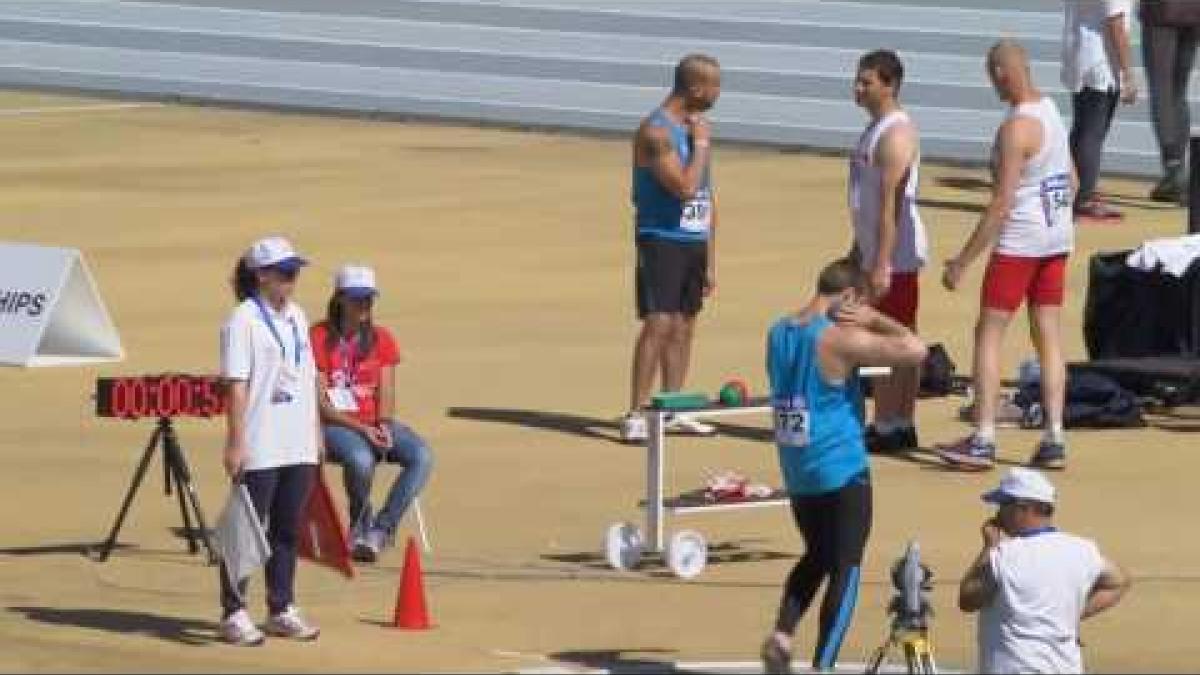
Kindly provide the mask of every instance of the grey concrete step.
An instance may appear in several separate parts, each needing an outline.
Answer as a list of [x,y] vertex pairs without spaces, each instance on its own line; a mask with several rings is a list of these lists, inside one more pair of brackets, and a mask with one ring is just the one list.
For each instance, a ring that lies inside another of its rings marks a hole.
[[[682,53],[703,49],[719,57],[724,67],[723,98],[714,115],[723,138],[844,149],[856,138],[863,116],[850,101],[850,76],[863,45],[907,43],[921,48],[902,52],[908,69],[903,97],[923,130],[925,156],[980,160],[985,158],[1001,108],[983,74],[981,55],[997,34],[1021,34],[1033,42],[1054,43],[1054,59],[1034,61],[1035,77],[1068,114],[1067,95],[1056,85],[1059,14],[902,6],[821,0],[668,0],[652,3],[624,0],[343,0],[334,6],[323,0],[194,0],[123,2],[112,0],[8,0],[0,4],[0,81],[29,86],[57,86],[324,109],[369,111],[625,132],[665,93],[673,64]],[[1153,141],[1144,104],[1122,110],[1108,146],[1108,166],[1130,172],[1153,171]],[[709,29],[721,39],[699,38]]]
[[[600,2],[500,2],[440,0],[413,0],[391,3],[371,0],[338,4],[337,13],[423,21],[558,31],[682,38],[692,40],[698,47],[711,40],[751,42],[786,45],[805,45],[866,50],[885,45],[906,52],[981,54],[1002,34],[1021,38],[1034,58],[1058,58],[1061,27],[1057,12],[1036,16],[1030,13],[1011,14],[999,11],[941,9],[924,7],[893,7],[884,15],[868,4],[836,2],[748,3],[650,3],[607,0]],[[330,4],[321,0],[217,0],[213,1],[191,0],[190,5],[323,15],[331,12]]]
[[[319,109],[346,109],[466,119],[489,119],[501,122],[627,132],[662,98],[662,88],[506,76],[304,62],[284,62],[261,58],[149,52],[109,48],[50,45],[0,40],[0,79],[23,84],[98,88],[229,101],[245,101]],[[849,148],[865,122],[861,112],[849,101],[825,101],[733,92],[725,95],[713,119],[722,138],[788,145]],[[998,111],[972,111],[913,105],[908,108],[921,127],[925,156],[979,161],[986,157],[986,147],[1002,114]],[[1154,147],[1147,125],[1116,123],[1108,149],[1109,161],[1148,170],[1154,157],[1145,151]],[[128,63],[138,62],[138,73],[129,73]]]
[[[71,13],[62,5],[12,3],[0,21],[0,35],[16,40],[266,57],[287,60],[313,60],[368,65],[575,78],[582,81],[665,85],[670,65],[693,44],[686,40],[557,32],[543,33],[519,29],[352,17],[329,17],[186,8],[143,7],[136,12],[110,10],[95,3],[79,4]],[[847,95],[848,80],[860,51],[719,42],[706,47],[724,62],[727,89],[761,93],[794,93],[813,98],[838,98]],[[995,96],[982,73],[980,58],[919,54],[908,57],[906,95],[914,100],[936,100],[944,107],[987,108],[995,106]],[[1057,83],[1058,64],[1039,62],[1034,64],[1036,78],[1066,109],[1069,99]],[[1146,115],[1145,109],[1133,109],[1129,114]],[[186,19],[187,31],[177,27]]]

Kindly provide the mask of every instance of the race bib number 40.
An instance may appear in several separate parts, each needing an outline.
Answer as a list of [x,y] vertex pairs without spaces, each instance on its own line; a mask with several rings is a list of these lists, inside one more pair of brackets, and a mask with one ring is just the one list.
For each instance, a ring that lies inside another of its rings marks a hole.
[[805,398],[802,396],[779,397],[773,400],[775,437],[778,444],[786,446],[807,446],[809,442],[809,430],[810,414]]
[[681,215],[680,226],[684,231],[699,233],[708,232],[711,226],[712,212],[711,194],[708,188],[703,188],[697,192],[693,198],[684,202]]
[[1040,191],[1045,219],[1048,227],[1055,227],[1062,223],[1066,213],[1072,208],[1073,198],[1070,182],[1070,177],[1063,172],[1046,178],[1041,182]]

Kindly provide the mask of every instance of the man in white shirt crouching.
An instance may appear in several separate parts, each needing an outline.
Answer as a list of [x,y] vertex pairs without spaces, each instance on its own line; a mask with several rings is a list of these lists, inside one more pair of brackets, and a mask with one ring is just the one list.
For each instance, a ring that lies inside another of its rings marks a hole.
[[980,612],[978,624],[979,659],[978,670],[982,673],[1083,673],[1083,664],[1079,639],[1079,622],[1118,604],[1131,583],[1124,569],[1103,557],[1093,541],[1058,531],[1053,525],[1055,487],[1037,471],[1016,467],[1006,474],[997,488],[982,495],[985,502],[997,505],[997,513],[982,526],[983,548],[961,581],[958,606],[965,612]]

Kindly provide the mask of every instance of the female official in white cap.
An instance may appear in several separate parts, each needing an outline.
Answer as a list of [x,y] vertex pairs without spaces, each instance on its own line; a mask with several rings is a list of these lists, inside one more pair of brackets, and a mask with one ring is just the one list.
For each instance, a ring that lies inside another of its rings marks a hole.
[[[221,331],[221,371],[229,386],[227,438],[223,458],[229,476],[245,485],[261,521],[266,524],[271,553],[265,567],[269,616],[264,629],[273,636],[302,640],[315,640],[320,630],[306,622],[293,603],[299,526],[313,482],[321,444],[317,406],[318,385],[305,314],[292,300],[298,273],[306,263],[281,236],[259,239],[237,263],[233,283],[238,305]],[[254,624],[244,605],[245,583],[235,590],[223,568],[221,574],[223,617],[219,628],[222,639],[234,645],[255,645],[264,641],[264,633]]]
[[[427,481],[432,467],[432,454],[427,444],[412,429],[394,420],[395,367],[399,360],[399,349],[389,329],[372,323],[372,305],[378,292],[374,271],[368,266],[346,265],[336,274],[326,320],[313,327],[311,337],[317,365],[327,395],[320,400],[324,439],[331,459],[343,465],[354,542],[353,557],[360,562],[374,562],[382,549],[392,541],[399,522]],[[386,460],[405,467],[391,487],[382,509],[373,516],[370,501],[371,486],[376,465]]]

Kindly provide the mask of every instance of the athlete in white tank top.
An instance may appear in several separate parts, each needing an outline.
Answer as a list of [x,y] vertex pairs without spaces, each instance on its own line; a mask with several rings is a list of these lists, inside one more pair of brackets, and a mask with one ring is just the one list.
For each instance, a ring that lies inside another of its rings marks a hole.
[[[883,171],[875,162],[876,151],[885,133],[898,124],[912,124],[909,116],[902,110],[896,110],[881,118],[866,129],[861,136],[851,160],[849,182],[849,205],[852,215],[856,250],[862,265],[868,269],[878,254],[883,177]],[[891,261],[893,272],[904,273],[918,271],[925,263],[928,253],[927,235],[918,211],[917,198],[920,159],[918,153],[910,166],[903,193],[896,203],[896,242]]]
[[959,253],[945,262],[942,283],[949,291],[958,288],[970,264],[991,251],[980,295],[980,310],[974,333],[975,432],[956,442],[934,446],[952,467],[973,470],[991,469],[996,458],[996,424],[1001,380],[1000,371],[1004,334],[1017,310],[1026,303],[1032,328],[1031,337],[1041,361],[1042,402],[1046,428],[1028,463],[1043,469],[1063,469],[1066,465],[1066,445],[1063,418],[1066,383],[1061,316],[1066,286],[1066,256],[1073,246],[1072,204],[1076,181],[1065,129],[1054,103],[1040,93],[1033,81],[1028,54],[1020,44],[1008,39],[998,41],[988,52],[986,72],[999,98],[1011,106],[992,149],[993,193],[990,201]]
[[[1012,106],[1007,118],[1026,117],[1036,119],[1042,128],[1042,147],[1025,165],[1007,218],[1002,226],[994,251],[1006,255],[1041,258],[1070,252],[1073,247],[1073,197],[1071,183],[1072,159],[1070,153],[1067,133],[1056,105],[1049,97],[1043,97],[1038,101]],[[993,171],[997,151],[993,148]]]

